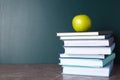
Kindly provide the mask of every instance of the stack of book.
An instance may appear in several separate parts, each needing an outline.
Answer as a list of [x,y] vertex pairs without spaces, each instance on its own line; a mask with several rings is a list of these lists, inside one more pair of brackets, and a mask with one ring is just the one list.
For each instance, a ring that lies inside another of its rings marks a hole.
[[61,65],[63,69],[62,74],[82,75],[93,76],[98,76],[109,77],[112,69],[113,67],[113,63],[115,58],[115,54],[113,50],[114,50],[115,46],[114,38],[113,36],[113,32],[111,31],[98,31],[94,32],[69,32],[63,33],[65,32],[57,33],[58,38],[59,36],[61,41],[62,40],[64,43],[63,48],[64,46],[64,53],[61,53],[59,58],[60,62],[59,64]]

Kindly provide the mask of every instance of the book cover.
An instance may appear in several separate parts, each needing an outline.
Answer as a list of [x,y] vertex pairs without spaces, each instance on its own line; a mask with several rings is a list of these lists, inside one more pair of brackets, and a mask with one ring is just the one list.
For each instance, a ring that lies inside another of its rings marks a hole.
[[114,43],[110,46],[91,46],[93,47],[85,46],[64,46],[64,53],[67,54],[111,54],[115,47],[115,43]]
[[72,36],[85,35],[98,35],[109,34],[113,34],[113,32],[111,31],[92,31],[94,32],[90,31],[92,32],[59,32],[58,31],[57,36]]
[[67,66],[62,66],[63,68],[63,70],[62,74],[77,75],[81,75],[92,76],[96,76],[109,77],[113,67],[113,61],[112,61],[104,67],[100,68],[95,68],[85,67],[81,67]]
[[60,60],[60,65],[74,66],[78,66],[91,67],[103,67],[111,61],[114,60],[115,56],[115,53],[112,53],[112,54],[108,56],[104,59],[94,59],[80,58],[59,58]]
[[60,57],[63,58],[88,58],[101,59],[106,59],[104,58],[108,55],[100,54],[66,54],[62,53],[64,54],[60,54]]
[[91,39],[89,40],[90,39],[78,40],[79,39],[73,40],[63,40],[64,44],[64,46],[109,46],[113,44],[114,40],[114,38],[112,37],[108,39],[102,39],[98,40],[100,39],[97,39],[93,40],[95,39]]
[[82,40],[87,39],[107,39],[111,37],[113,35],[109,34],[105,34],[107,35],[88,35],[82,36],[84,35],[80,36],[82,35],[74,36],[60,36],[60,40],[71,40],[84,39]]

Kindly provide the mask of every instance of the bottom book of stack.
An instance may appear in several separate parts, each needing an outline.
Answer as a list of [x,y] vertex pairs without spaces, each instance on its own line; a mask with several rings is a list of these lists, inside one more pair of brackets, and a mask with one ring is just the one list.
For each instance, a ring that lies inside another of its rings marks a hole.
[[62,65],[63,69],[62,75],[63,74],[68,74],[77,75],[81,75],[94,76],[98,76],[109,77],[112,69],[113,67],[113,61],[111,61],[111,62],[104,66],[105,67],[99,67],[101,68],[97,67],[86,67],[74,66],[70,66],[64,65],[66,66]]

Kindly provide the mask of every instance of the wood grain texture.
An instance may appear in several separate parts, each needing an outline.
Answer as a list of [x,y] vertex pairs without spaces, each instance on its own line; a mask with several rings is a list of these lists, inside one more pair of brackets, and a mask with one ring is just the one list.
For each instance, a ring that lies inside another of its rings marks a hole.
[[120,80],[120,65],[115,65],[112,71],[112,73],[110,77],[108,78],[103,77],[99,77],[83,76],[63,75],[61,74],[62,70],[62,67],[56,64],[21,64],[17,65],[13,64],[1,64],[0,67],[0,80]]

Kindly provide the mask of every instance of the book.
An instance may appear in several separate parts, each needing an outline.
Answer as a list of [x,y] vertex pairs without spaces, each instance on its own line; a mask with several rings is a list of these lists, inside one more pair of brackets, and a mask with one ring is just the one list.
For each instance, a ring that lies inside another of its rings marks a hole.
[[111,31],[94,31],[92,32],[59,32],[58,31],[57,36],[74,36],[87,35],[98,35],[109,34],[113,34],[113,32]]
[[115,47],[115,43],[114,43],[110,46],[91,46],[93,47],[86,46],[82,47],[84,46],[64,46],[64,53],[67,54],[111,54]]
[[71,40],[84,39],[82,40],[87,39],[107,39],[111,37],[113,35],[109,34],[105,34],[107,35],[88,35],[82,36],[84,35],[80,36],[60,36],[60,40]]
[[67,66],[62,66],[63,70],[62,74],[76,75],[81,75],[92,76],[96,76],[109,77],[111,73],[113,66],[113,61],[112,61],[104,67],[100,68],[96,68],[86,67],[81,67]]
[[100,54],[63,54],[65,53],[59,55],[61,56],[59,57],[64,58],[89,58],[102,59],[106,59],[104,58],[108,55]]
[[62,65],[73,66],[78,66],[91,67],[103,67],[111,61],[114,60],[115,56],[115,53],[112,53],[112,54],[108,56],[104,59],[94,59],[80,58],[62,58],[62,57],[58,59],[60,59],[60,63],[58,64]]
[[114,39],[115,38],[111,37],[108,39],[101,39],[103,40],[95,39],[97,40],[92,39],[88,40],[90,39],[81,40],[75,39],[77,40],[64,40],[63,43],[64,41],[64,46],[109,46],[113,44],[114,40]]

